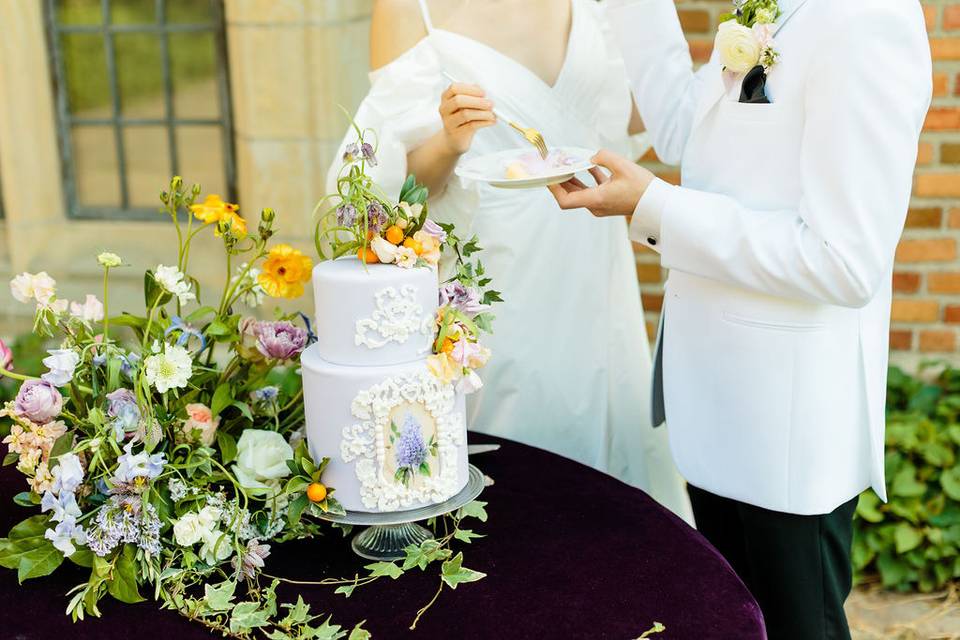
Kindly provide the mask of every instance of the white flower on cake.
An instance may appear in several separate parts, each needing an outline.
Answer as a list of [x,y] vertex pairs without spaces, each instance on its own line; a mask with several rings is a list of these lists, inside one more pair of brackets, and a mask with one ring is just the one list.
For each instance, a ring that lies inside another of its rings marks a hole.
[[286,461],[293,458],[294,452],[288,442],[277,432],[253,429],[247,429],[242,434],[237,444],[237,460],[233,468],[235,474],[242,487],[254,493],[274,493],[279,487],[279,481],[291,474]]
[[163,393],[171,389],[186,387],[192,374],[192,359],[189,352],[185,349],[176,345],[164,344],[162,353],[157,347],[155,353],[145,359],[144,363],[146,378],[149,384],[155,387],[159,392]]
[[412,335],[420,333],[426,345],[431,336],[432,318],[426,323],[423,317],[423,309],[416,299],[417,289],[411,285],[402,286],[399,292],[392,286],[375,293],[376,307],[370,317],[356,321],[355,345],[364,345],[371,349],[380,348],[391,342],[404,344]]

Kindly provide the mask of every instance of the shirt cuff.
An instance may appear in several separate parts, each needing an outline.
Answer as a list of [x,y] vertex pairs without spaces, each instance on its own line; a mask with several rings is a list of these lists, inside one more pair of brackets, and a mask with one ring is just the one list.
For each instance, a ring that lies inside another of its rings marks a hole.
[[658,178],[654,178],[639,201],[634,212],[629,231],[631,240],[644,245],[659,252],[662,220],[669,196],[676,187]]

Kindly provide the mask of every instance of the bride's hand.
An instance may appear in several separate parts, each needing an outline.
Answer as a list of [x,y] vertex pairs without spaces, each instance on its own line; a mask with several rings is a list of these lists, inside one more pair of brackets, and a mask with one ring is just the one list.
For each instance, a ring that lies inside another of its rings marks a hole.
[[483,89],[476,85],[455,83],[450,85],[442,95],[439,111],[443,122],[443,134],[448,147],[454,154],[461,155],[468,151],[477,130],[495,124],[496,118],[493,112],[493,103],[485,97]]

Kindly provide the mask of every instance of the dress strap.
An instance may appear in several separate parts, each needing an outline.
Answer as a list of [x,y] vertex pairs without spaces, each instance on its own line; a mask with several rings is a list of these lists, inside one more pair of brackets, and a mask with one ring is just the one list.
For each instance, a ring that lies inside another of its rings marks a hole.
[[428,6],[426,0],[419,0],[419,3],[424,23],[428,33],[432,32],[434,27],[431,18]]

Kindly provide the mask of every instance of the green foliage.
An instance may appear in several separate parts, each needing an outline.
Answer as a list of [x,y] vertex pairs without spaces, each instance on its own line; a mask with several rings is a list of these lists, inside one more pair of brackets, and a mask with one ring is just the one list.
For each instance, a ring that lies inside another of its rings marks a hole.
[[960,450],[960,370],[946,367],[930,383],[910,376],[894,367],[889,372],[885,463],[890,503],[882,504],[875,494],[868,491],[861,496],[858,504],[853,551],[854,568],[859,575],[878,573],[884,587],[900,591],[915,590],[927,592],[943,587],[947,582],[960,578],[960,468],[956,459]]

